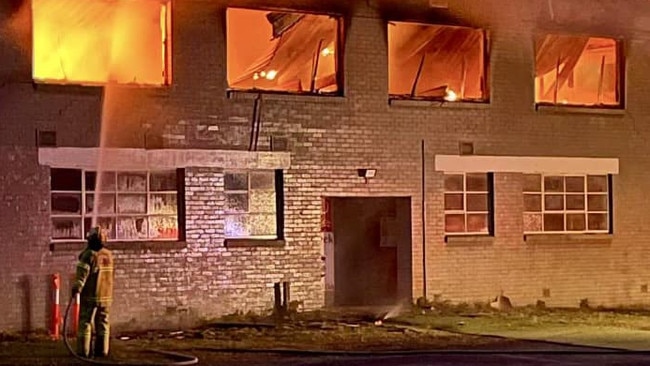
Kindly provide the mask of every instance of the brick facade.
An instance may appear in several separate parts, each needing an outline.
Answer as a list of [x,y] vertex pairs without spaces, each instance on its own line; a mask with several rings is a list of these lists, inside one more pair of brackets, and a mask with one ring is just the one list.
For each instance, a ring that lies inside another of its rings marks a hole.
[[[260,150],[268,150],[270,136],[287,138],[292,164],[285,172],[285,246],[236,248],[223,246],[223,169],[218,167],[186,167],[185,172],[186,244],[175,247],[117,248],[115,323],[122,326],[161,326],[243,310],[260,311],[272,307],[274,282],[290,280],[293,300],[304,301],[305,310],[324,305],[324,266],[320,219],[322,196],[403,196],[412,198],[412,297],[422,296],[423,283],[422,254],[421,140],[425,140],[427,297],[461,301],[484,301],[502,291],[518,306],[541,300],[552,306],[576,306],[586,297],[591,304],[610,305],[650,304],[649,295],[640,289],[650,281],[647,217],[645,210],[648,189],[648,107],[650,64],[648,57],[647,16],[635,0],[618,7],[615,0],[573,1],[556,6],[551,20],[545,1],[497,0],[484,1],[450,0],[445,20],[455,19],[490,30],[490,103],[485,105],[433,105],[427,102],[389,103],[384,13],[437,22],[426,1],[338,1],[328,5],[307,1],[272,0],[238,1],[227,4],[331,11],[346,14],[344,97],[262,95]],[[34,130],[56,130],[59,147],[97,147],[102,110],[102,92],[99,88],[71,86],[33,86],[30,76],[29,45],[16,45],[0,37],[0,162],[1,229],[0,288],[1,329],[45,328],[48,310],[47,275],[59,271],[65,279],[73,271],[77,250],[50,250],[48,167],[39,165]],[[224,1],[173,1],[173,86],[159,90],[130,88],[111,90],[105,97],[111,108],[104,117],[109,147],[152,148],[243,150],[247,148],[255,95],[239,93],[226,97]],[[596,157],[619,158],[620,174],[614,176],[614,234],[591,239],[551,235],[524,241],[522,217],[522,174],[495,172],[495,234],[489,240],[468,238],[445,243],[442,174],[434,169],[434,156],[458,154],[458,141],[473,141],[476,155]],[[547,30],[624,37],[626,58],[625,111],[552,109],[535,110],[533,93],[534,35]],[[357,176],[357,168],[377,168],[377,177],[365,182]],[[0,21],[6,22],[10,9],[1,8]],[[64,282],[62,299],[66,299],[69,285]]]

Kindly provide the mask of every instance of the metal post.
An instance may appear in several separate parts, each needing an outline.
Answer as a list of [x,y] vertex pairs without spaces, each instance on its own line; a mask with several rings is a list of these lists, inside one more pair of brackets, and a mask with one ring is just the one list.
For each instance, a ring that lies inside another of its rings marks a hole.
[[282,307],[284,314],[288,313],[289,309],[290,299],[290,282],[286,281],[282,283],[283,287],[283,300]]
[[281,314],[281,306],[282,308],[281,299],[281,289],[279,281],[278,283],[274,283],[274,312],[277,316]]

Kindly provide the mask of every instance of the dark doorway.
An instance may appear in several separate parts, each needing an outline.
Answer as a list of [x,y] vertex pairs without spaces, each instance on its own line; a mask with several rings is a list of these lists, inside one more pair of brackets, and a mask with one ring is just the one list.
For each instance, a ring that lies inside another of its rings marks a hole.
[[410,301],[412,292],[411,257],[411,198],[385,197],[387,198],[332,198],[334,262],[334,304],[338,306],[357,306],[392,305],[405,300]]

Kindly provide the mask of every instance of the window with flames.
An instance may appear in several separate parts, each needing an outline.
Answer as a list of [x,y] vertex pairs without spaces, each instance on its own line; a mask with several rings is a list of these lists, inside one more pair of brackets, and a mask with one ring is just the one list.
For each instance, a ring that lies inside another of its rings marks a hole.
[[95,172],[72,169],[53,169],[51,171],[51,201],[52,237],[54,241],[66,241],[82,240],[93,225],[93,219],[107,234],[109,240],[126,241],[157,240],[176,240],[180,239],[178,214],[179,210],[178,193],[180,189],[178,185],[178,171],[126,172],[104,172],[99,175]]
[[341,19],[332,16],[295,12],[275,12],[237,8],[227,8],[227,75],[229,88],[233,90],[253,90],[298,93],[337,94],[341,92],[341,73],[339,69],[340,43],[342,24]]
[[609,38],[589,37],[561,35],[547,35],[536,39],[535,90],[536,104],[605,107],[620,107],[622,102],[621,87],[622,73],[620,51],[620,44],[617,40]]
[[389,92],[391,98],[418,99],[429,99],[453,102],[460,101],[487,102],[489,98],[487,69],[487,36],[484,30],[464,27],[397,22],[388,22],[389,80]]
[[171,1],[149,0],[130,1],[80,0],[32,0],[33,36],[33,80],[44,83],[98,85],[109,83],[158,86],[171,84],[171,36],[170,28],[171,20]]

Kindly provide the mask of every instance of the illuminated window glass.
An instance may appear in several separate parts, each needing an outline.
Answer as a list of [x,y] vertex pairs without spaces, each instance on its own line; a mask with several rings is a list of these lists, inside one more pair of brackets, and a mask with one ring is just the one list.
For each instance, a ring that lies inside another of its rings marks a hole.
[[541,104],[588,106],[621,106],[620,83],[622,79],[619,54],[619,44],[616,40],[608,38],[586,37],[559,35],[547,35],[536,40],[535,91],[536,103]]
[[71,169],[51,169],[51,200],[52,240],[82,240],[93,225],[93,217],[107,234],[109,240],[128,241],[151,240],[179,240],[177,171],[127,172],[103,172],[98,176],[96,172]]
[[276,205],[276,171],[256,171],[254,172],[229,172],[224,175],[225,205],[225,236],[229,239],[247,238],[266,239],[278,239],[277,219],[278,211]]
[[33,77],[35,81],[50,83],[101,85],[110,82],[141,85],[165,85],[170,83],[170,1],[147,0],[133,1],[77,0],[32,0],[33,34]]
[[388,26],[389,78],[389,93],[394,98],[421,98],[451,101],[487,101],[489,97],[486,73],[486,36],[483,30],[463,27],[396,22],[390,22]]
[[227,74],[229,88],[236,90],[257,90],[305,93],[335,94],[340,91],[339,50],[340,19],[327,15],[318,15],[294,12],[278,12],[233,8],[228,8],[227,13]]
[[602,175],[555,176],[536,174],[526,174],[524,178],[524,229],[525,233],[554,232],[572,232],[577,233],[598,232],[605,233],[609,232],[609,211],[610,201],[608,176]]
[[490,175],[486,173],[450,173],[444,175],[444,198],[445,234],[490,234],[491,219],[492,215],[490,211],[491,190]]

